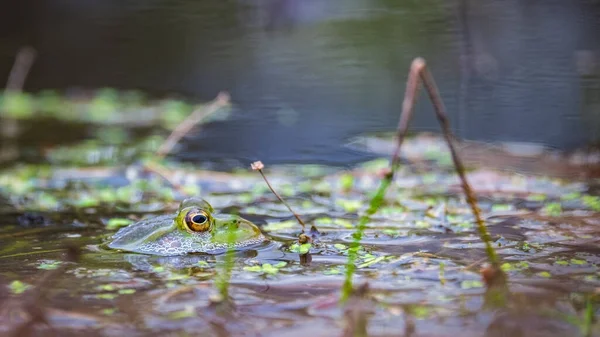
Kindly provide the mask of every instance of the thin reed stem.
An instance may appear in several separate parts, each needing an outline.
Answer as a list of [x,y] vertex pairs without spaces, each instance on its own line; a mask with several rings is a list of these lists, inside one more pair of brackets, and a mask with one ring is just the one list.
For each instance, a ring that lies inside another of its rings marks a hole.
[[586,298],[586,305],[584,313],[582,329],[582,334],[586,337],[591,337],[593,332],[593,328],[592,326],[594,322],[594,307],[592,302],[591,295],[587,295]]
[[369,208],[366,210],[365,214],[361,216],[353,234],[353,240],[350,244],[348,250],[348,254],[345,273],[345,279],[342,287],[341,300],[343,303],[349,298],[352,293],[353,288],[352,283],[352,278],[356,269],[355,263],[358,257],[358,252],[360,248],[360,243],[364,234],[366,226],[369,221],[371,216],[377,212],[384,200],[385,194],[389,186],[391,185],[393,176],[392,174],[387,174],[381,182],[375,195],[370,202]]
[[228,227],[227,241],[228,245],[225,255],[223,264],[222,269],[215,281],[215,285],[218,291],[222,301],[229,301],[229,291],[231,275],[234,264],[235,251],[234,246],[236,238],[236,227],[230,224]]
[[[26,79],[35,60],[36,54],[35,50],[30,47],[23,47],[18,52],[16,56],[15,61],[8,77],[5,89],[5,94],[18,94],[22,92]],[[12,118],[2,118],[0,110],[0,116],[3,120],[0,124],[0,136],[6,139],[0,146],[0,162],[7,160],[11,160],[18,157],[18,147],[15,139],[20,132],[20,128],[16,119]]]
[[15,62],[10,72],[6,85],[6,91],[21,92],[23,89],[25,81],[34,62],[36,57],[36,52],[33,48],[29,47],[24,47],[19,50],[16,56]]
[[400,163],[400,150],[408,131],[413,114],[417,96],[418,96],[419,86],[419,73],[425,68],[425,61],[421,58],[417,58],[412,63],[410,68],[406,86],[404,98],[402,106],[402,110],[397,128],[396,141],[396,145],[391,158],[391,173],[394,175]]
[[[260,161],[258,161],[251,164],[252,169],[259,172],[270,190],[278,199],[279,201],[283,203],[294,216],[298,222],[302,227],[302,231],[304,232],[306,225],[300,217],[291,207],[274,189],[270,183],[262,170],[264,168],[264,164]],[[316,227],[311,225],[311,230],[316,231]]]
[[499,268],[499,259],[491,243],[491,239],[481,215],[475,194],[467,180],[464,166],[453,144],[453,138],[445,108],[433,77],[427,69],[425,60],[421,58],[415,58],[412,63],[410,68],[399,122],[397,128],[396,145],[391,157],[389,170],[384,176],[364,215],[360,217],[353,236],[353,240],[348,250],[348,259],[346,265],[345,280],[342,288],[341,301],[346,301],[352,292],[352,278],[356,268],[355,264],[363,235],[370,217],[375,214],[383,203],[387,188],[392,184],[393,179],[400,164],[400,150],[407,133],[412,118],[419,89],[420,80],[422,80],[434,107],[437,118],[442,128],[445,140],[448,145],[457,173],[461,181],[461,185],[476,221],[480,237],[484,242],[488,259],[498,274],[498,279],[502,279],[503,273]]
[[445,107],[442,100],[433,77],[425,66],[420,73],[421,78],[432,102],[438,121],[441,125],[443,134],[451,154],[452,159],[457,173],[461,181],[462,188],[477,224],[479,234],[486,247],[486,251],[490,263],[495,267],[499,267],[499,258],[491,243],[491,238],[481,215],[481,212],[477,204],[477,199],[475,194],[466,177],[465,168],[459,155],[454,146],[454,137],[451,131],[450,126]]
[[432,103],[437,119],[441,126],[444,137],[450,151],[455,168],[461,182],[461,186],[468,202],[476,222],[479,234],[486,247],[486,252],[490,263],[495,267],[499,267],[499,258],[491,243],[491,238],[481,215],[481,212],[477,204],[477,198],[466,177],[465,168],[459,155],[454,145],[454,139],[447,116],[446,109],[434,79],[427,67],[424,58],[416,58],[411,65],[404,99],[402,112],[398,126],[397,141],[395,149],[392,156],[391,165],[391,175],[395,174],[399,161],[400,148],[406,135],[412,117],[419,88],[419,78],[423,81],[424,86]]
[[355,263],[358,257],[358,253],[363,235],[371,216],[375,214],[384,202],[385,194],[392,182],[400,162],[400,150],[407,133],[412,117],[419,88],[419,74],[425,66],[424,59],[418,58],[412,62],[409,72],[402,108],[402,110],[397,128],[396,141],[396,145],[390,161],[390,169],[385,174],[365,213],[360,218],[353,236],[353,240],[349,247],[345,273],[345,279],[342,287],[341,302],[347,301],[352,292],[352,278],[356,268]]

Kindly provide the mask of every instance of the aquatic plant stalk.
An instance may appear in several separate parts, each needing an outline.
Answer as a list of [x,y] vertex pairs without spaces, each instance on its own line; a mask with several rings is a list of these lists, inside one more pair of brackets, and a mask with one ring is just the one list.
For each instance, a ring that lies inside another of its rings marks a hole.
[[446,142],[450,151],[453,162],[457,173],[461,181],[461,185],[467,201],[470,206],[477,225],[479,234],[486,247],[486,252],[490,263],[495,267],[499,266],[499,259],[491,243],[491,239],[481,215],[477,202],[476,196],[467,179],[464,166],[454,146],[454,137],[451,131],[450,126],[445,107],[440,95],[433,77],[426,66],[425,60],[421,58],[416,58],[413,62],[409,74],[401,118],[398,126],[397,143],[392,159],[392,175],[399,164],[399,157],[400,147],[406,134],[413,113],[413,109],[418,91],[419,79],[421,79],[432,103],[439,123]]
[[592,297],[588,295],[586,299],[586,306],[585,308],[582,329],[582,334],[586,337],[591,337],[592,335],[592,325],[594,321],[594,310],[591,298]]
[[[16,58],[6,83],[5,91],[7,94],[12,93],[18,94],[22,92],[25,82],[36,56],[36,53],[34,49],[30,47],[22,47],[16,55]],[[7,159],[14,159],[18,154],[18,152],[15,138],[19,134],[20,130],[18,122],[14,119],[6,117],[0,125],[0,135],[6,139],[0,147],[0,162],[1,162]]]
[[349,245],[345,273],[345,279],[342,287],[341,300],[343,303],[349,298],[352,293],[353,288],[352,283],[352,278],[356,269],[355,263],[357,259],[361,241],[363,236],[366,225],[369,221],[371,216],[375,214],[384,201],[385,193],[387,189],[391,184],[392,180],[392,174],[390,173],[385,176],[374,196],[371,200],[369,206],[364,215],[360,217],[359,222],[353,235],[353,240]]
[[[262,170],[264,168],[264,164],[260,161],[255,162],[250,165],[252,169],[259,172],[267,185],[271,191],[279,200],[279,201],[283,203],[294,216],[299,223],[302,227],[304,233],[305,228],[305,224],[300,217],[291,207],[288,203],[284,201],[282,197],[277,193],[269,182],[267,178]],[[317,229],[313,224],[311,227],[311,231],[317,231]]]
[[384,176],[375,194],[369,203],[369,207],[360,218],[353,236],[353,241],[349,246],[345,272],[345,279],[342,287],[341,300],[343,302],[347,300],[352,292],[352,278],[356,269],[355,264],[363,235],[371,216],[376,213],[383,203],[387,189],[391,184],[400,162],[400,150],[409,127],[419,88],[419,74],[425,66],[424,60],[419,58],[414,60],[410,68],[402,108],[402,110],[397,128],[396,145],[390,161],[390,166],[389,171],[385,172]]
[[476,221],[480,237],[486,247],[486,252],[490,263],[495,267],[499,267],[499,259],[491,243],[491,238],[481,215],[481,212],[477,204],[477,199],[473,190],[468,182],[463,164],[454,145],[454,137],[451,131],[450,126],[445,107],[442,100],[433,77],[424,65],[420,72],[420,76],[431,100],[439,123],[441,125],[443,134],[451,154],[452,159],[457,173],[461,181],[461,186],[466,197],[467,202],[470,206],[474,217]]
[[368,297],[369,286],[366,282],[354,292],[352,297],[345,308],[344,313],[345,328],[340,337],[368,337],[368,331],[369,315],[373,313],[372,302]]
[[11,70],[7,81],[6,88],[7,91],[21,92],[23,88],[25,81],[32,66],[36,56],[36,52],[33,48],[29,47],[24,47],[19,50],[16,56],[15,62]]
[[445,108],[432,75],[427,69],[425,60],[421,58],[415,58],[412,63],[409,72],[401,114],[397,129],[396,140],[396,145],[390,161],[390,168],[384,175],[379,187],[371,201],[367,210],[360,218],[353,236],[353,240],[348,250],[348,258],[346,266],[345,280],[342,289],[341,301],[345,301],[352,292],[352,278],[356,268],[355,263],[364,231],[370,218],[379,208],[384,200],[386,190],[391,184],[400,163],[400,150],[409,128],[419,90],[419,82],[422,80],[434,107],[435,112],[451,154],[452,159],[458,175],[461,181],[461,185],[476,221],[480,237],[484,242],[488,259],[492,265],[501,273],[498,256],[492,246],[490,236],[484,223],[477,205],[477,200],[473,191],[467,180],[464,166],[453,144],[453,138]]
[[231,225],[228,226],[228,230],[227,239],[228,247],[224,257],[223,265],[220,273],[215,280],[215,285],[219,293],[221,301],[227,301],[229,298],[229,292],[230,280],[234,262],[235,253],[234,244],[236,240],[236,235],[235,226]]
[[194,111],[184,120],[177,126],[159,148],[156,154],[159,158],[162,158],[169,154],[175,145],[197,124],[207,117],[217,112],[221,108],[230,104],[230,97],[228,93],[224,92],[220,92],[217,96],[208,106],[204,106]]

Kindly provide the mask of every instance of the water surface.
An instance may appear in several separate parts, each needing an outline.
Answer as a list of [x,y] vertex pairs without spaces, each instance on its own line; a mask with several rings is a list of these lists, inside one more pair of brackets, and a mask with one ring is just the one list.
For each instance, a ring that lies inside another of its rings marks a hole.
[[[26,90],[112,87],[141,90],[157,97],[175,93],[196,101],[211,100],[219,90],[229,90],[237,106],[233,121],[212,124],[187,139],[178,158],[194,162],[231,160],[245,162],[258,158],[272,163],[295,162],[349,164],[366,159],[362,154],[341,147],[348,138],[366,132],[392,130],[397,121],[408,68],[413,57],[425,56],[438,82],[451,115],[451,123],[460,136],[478,140],[536,142],[568,150],[598,140],[599,54],[600,11],[597,2],[584,0],[531,2],[513,1],[414,1],[402,2],[378,0],[324,1],[319,0],[223,1],[79,2],[62,0],[41,4],[25,1],[4,4],[1,13],[0,77],[6,78],[17,48],[28,43],[39,51],[39,57],[26,84]],[[417,108],[414,129],[438,130],[428,102],[421,100]]]

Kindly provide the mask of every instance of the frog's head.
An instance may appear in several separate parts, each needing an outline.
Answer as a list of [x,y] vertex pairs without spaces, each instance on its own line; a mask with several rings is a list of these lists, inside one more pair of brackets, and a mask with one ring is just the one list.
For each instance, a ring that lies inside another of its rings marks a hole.
[[235,216],[230,216],[226,218],[217,218],[214,214],[214,209],[208,202],[199,198],[190,198],[182,202],[176,215],[165,215],[141,221],[120,230],[113,237],[113,241],[107,246],[111,248],[154,255],[181,255],[189,253],[215,253],[223,251],[231,244],[236,248],[242,247],[261,242],[265,239],[258,228],[248,220]]

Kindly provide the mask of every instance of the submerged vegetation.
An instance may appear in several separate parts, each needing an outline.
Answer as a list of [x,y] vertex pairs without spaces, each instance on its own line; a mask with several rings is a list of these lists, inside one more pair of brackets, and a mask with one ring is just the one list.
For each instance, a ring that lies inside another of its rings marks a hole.
[[[213,102],[194,108],[178,103],[144,105],[132,97],[131,111],[115,103],[115,91],[105,91],[85,101],[40,93],[38,99],[17,90],[3,94],[0,119],[26,123],[40,112],[53,110],[52,118],[102,125],[93,135],[114,150],[82,161],[82,154],[90,155],[101,143],[70,145],[47,151],[39,162],[6,165],[0,172],[0,276],[5,286],[0,292],[2,332],[13,335],[41,335],[49,331],[78,334],[109,329],[113,334],[166,333],[220,335],[338,335],[342,336],[393,335],[476,335],[589,336],[600,334],[597,312],[600,307],[597,288],[600,284],[600,257],[595,236],[599,224],[600,198],[583,182],[507,172],[463,165],[451,135],[441,99],[423,60],[417,59],[412,65],[391,161],[383,158],[344,169],[311,165],[283,165],[266,167],[261,163],[233,172],[209,171],[167,159],[178,141],[196,125],[227,111],[230,98],[222,93]],[[105,243],[113,232],[151,214],[173,212],[183,197],[201,195],[217,208],[253,219],[271,241],[255,249],[233,250],[234,226],[228,226],[228,249],[224,254],[159,257],[106,250]],[[422,160],[400,165],[408,130],[420,80],[432,100],[448,149],[436,148],[423,154]],[[133,112],[161,115],[150,122],[161,134],[134,134],[139,126]],[[90,111],[66,112],[76,106]],[[122,126],[106,129],[111,120]]]

